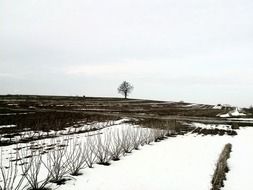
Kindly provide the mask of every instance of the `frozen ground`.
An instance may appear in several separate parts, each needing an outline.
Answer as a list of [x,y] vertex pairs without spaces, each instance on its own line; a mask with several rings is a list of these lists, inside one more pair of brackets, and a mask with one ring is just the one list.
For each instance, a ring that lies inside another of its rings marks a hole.
[[170,138],[164,141],[150,145],[143,146],[140,151],[135,151],[120,160],[121,161],[113,162],[111,166],[100,166],[96,165],[94,169],[85,169],[82,176],[77,177],[76,180],[70,181],[65,185],[60,187],[59,190],[80,190],[84,189],[95,190],[104,190],[108,189],[113,190],[141,190],[139,189],[152,190],[156,189],[163,190],[184,190],[188,189],[201,190],[210,190],[210,182],[215,168],[215,164],[222,149],[225,144],[233,140],[232,137],[207,136],[203,137],[199,136],[196,137],[191,134],[184,136],[179,136],[175,138]]
[[[81,190],[85,189],[92,190],[141,190],[139,189],[152,190],[156,189],[161,190],[184,190],[188,189],[192,190],[210,190],[212,177],[218,157],[225,144],[232,143],[232,152],[229,161],[230,171],[227,175],[227,179],[224,190],[251,190],[253,183],[251,172],[253,171],[252,159],[253,161],[253,152],[252,148],[253,140],[253,128],[242,128],[238,131],[238,135],[233,137],[225,135],[223,136],[205,136],[193,134],[189,134],[166,139],[166,140],[141,147],[140,150],[134,150],[133,152],[122,157],[120,161],[112,161],[110,166],[95,165],[92,169],[86,168],[82,171],[83,175],[78,176],[61,186],[50,184],[51,189],[68,190]],[[135,131],[136,127],[128,124],[122,124],[123,119],[113,123],[116,125],[102,129],[99,133],[98,131],[89,133],[88,135],[104,134],[109,133],[116,132],[120,129],[127,129],[131,126]],[[4,157],[9,155],[16,146],[1,147],[2,162],[8,161]],[[194,125],[203,128],[226,128],[226,126],[213,125],[209,125],[194,123]],[[81,140],[87,138],[87,134],[70,135],[70,139],[76,136]],[[38,141],[41,144],[50,145],[52,142],[49,138]],[[56,137],[53,142],[63,141],[66,137]],[[28,144],[20,144],[20,146],[24,146]],[[41,178],[44,175],[43,170]]]

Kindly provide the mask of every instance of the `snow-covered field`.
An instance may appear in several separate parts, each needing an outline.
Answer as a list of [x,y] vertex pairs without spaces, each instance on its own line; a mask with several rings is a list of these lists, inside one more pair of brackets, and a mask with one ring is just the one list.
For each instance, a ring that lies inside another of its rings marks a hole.
[[249,190],[253,189],[253,177],[252,173],[253,169],[253,147],[252,149],[253,141],[253,128],[243,128],[239,131],[239,135],[235,138],[233,142],[233,146],[232,150],[231,157],[228,161],[229,167],[230,167],[230,171],[227,175],[227,181],[225,181],[225,185],[224,190]]
[[203,137],[199,136],[196,137],[190,134],[186,136],[179,136],[175,138],[170,138],[164,141],[150,145],[145,146],[138,151],[136,151],[117,162],[113,162],[111,166],[108,167],[96,165],[94,169],[85,169],[83,175],[76,178],[77,180],[69,181],[67,185],[61,186],[59,190],[66,190],[70,189],[77,190],[85,189],[94,190],[103,190],[107,189],[114,190],[141,190],[139,189],[152,190],[156,189],[163,190],[183,190],[187,189],[202,190],[209,190],[212,176],[219,154],[223,147],[228,141],[232,141],[232,137],[207,136]]
[[[211,187],[211,181],[219,155],[226,143],[232,143],[232,152],[229,161],[230,171],[227,176],[224,190],[250,190],[253,186],[253,181],[251,178],[253,154],[252,148],[253,140],[253,128],[241,128],[236,136],[198,135],[190,133],[174,137],[170,137],[160,142],[153,142],[149,145],[141,146],[139,150],[134,150],[130,153],[121,156],[119,161],[110,161],[111,165],[106,166],[95,164],[93,168],[85,168],[81,170],[82,175],[73,177],[69,175],[66,176],[72,180],[67,181],[65,185],[58,186],[51,183],[49,185],[52,189],[67,190],[80,190],[84,189],[93,190],[138,190],[143,189],[148,190],[152,190],[156,189],[161,190],[184,190],[188,189],[201,190],[209,190]],[[125,120],[118,120],[113,125],[100,130],[88,133],[74,134],[67,136],[57,137],[53,139],[45,139],[36,141],[32,143],[24,143],[19,145],[19,147],[25,147],[39,144],[43,146],[43,150],[51,146],[50,144],[59,143],[76,138],[78,142],[85,143],[87,138],[96,138],[96,136],[101,136],[103,141],[107,135],[118,134],[113,138],[117,138],[125,131],[146,131],[139,137],[143,138],[149,129],[140,128],[131,124],[121,123]],[[6,166],[8,156],[10,156],[16,146],[15,145],[5,147],[1,147],[1,163]],[[228,126],[208,125],[197,123],[192,124],[196,127],[211,129],[218,128],[223,129]],[[40,170],[40,179],[46,176],[47,171],[45,168]],[[42,156],[45,160],[46,154]]]

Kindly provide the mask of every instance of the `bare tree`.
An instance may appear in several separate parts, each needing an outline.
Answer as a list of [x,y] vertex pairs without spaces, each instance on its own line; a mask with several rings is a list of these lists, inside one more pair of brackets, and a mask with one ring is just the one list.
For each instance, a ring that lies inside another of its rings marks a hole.
[[127,81],[123,81],[119,87],[118,88],[118,93],[122,94],[122,96],[123,94],[126,100],[128,96],[132,91],[134,87],[128,82]]

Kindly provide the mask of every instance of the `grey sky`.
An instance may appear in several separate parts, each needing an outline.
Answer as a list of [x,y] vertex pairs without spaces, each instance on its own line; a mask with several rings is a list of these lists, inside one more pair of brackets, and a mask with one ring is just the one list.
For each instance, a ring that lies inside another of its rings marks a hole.
[[241,106],[248,106],[252,104],[253,86],[253,21],[253,0],[129,0],[125,1],[119,0],[10,0],[0,0],[0,94],[14,93],[37,94],[85,95],[90,96],[118,96],[116,89],[122,80],[129,80],[135,87],[132,97],[141,98],[169,100],[180,100],[205,103],[228,103]]

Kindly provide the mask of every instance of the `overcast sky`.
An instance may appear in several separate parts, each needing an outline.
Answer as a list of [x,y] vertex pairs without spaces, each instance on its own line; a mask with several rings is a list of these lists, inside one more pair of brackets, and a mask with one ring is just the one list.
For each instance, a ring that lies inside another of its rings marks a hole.
[[227,103],[240,106],[250,106],[253,102],[253,0],[247,0],[106,0],[0,0],[0,94],[47,94],[70,95],[103,96],[118,96],[117,87],[124,80],[131,82],[135,87],[131,97],[140,98],[155,99],[217,104],[218,103]]

